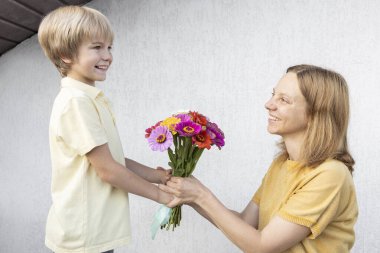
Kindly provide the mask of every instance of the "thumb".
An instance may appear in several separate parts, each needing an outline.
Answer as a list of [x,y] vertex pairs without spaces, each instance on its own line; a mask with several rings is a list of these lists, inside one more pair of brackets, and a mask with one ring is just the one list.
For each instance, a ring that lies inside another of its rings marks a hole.
[[175,207],[179,205],[181,201],[179,198],[175,197],[167,204],[165,205],[170,208],[171,208]]
[[162,167],[159,166],[155,168],[158,170],[164,171],[166,170]]

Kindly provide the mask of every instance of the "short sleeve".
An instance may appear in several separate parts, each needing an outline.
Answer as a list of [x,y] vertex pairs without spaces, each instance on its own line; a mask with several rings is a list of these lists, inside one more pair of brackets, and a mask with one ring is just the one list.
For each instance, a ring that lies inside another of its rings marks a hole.
[[260,206],[260,202],[262,193],[263,186],[264,188],[265,181],[269,172],[267,172],[263,178],[261,184],[257,190],[256,191],[252,198],[252,201],[258,206]]
[[260,204],[262,190],[263,184],[261,184],[259,188],[257,190],[253,196],[252,200],[255,204],[259,206]]
[[268,176],[271,172],[273,168],[274,168],[276,164],[276,160],[274,160],[270,166],[268,170],[262,180],[260,187],[258,188],[253,196],[251,201],[252,201],[257,205],[258,205],[259,207],[262,194],[263,189]]
[[310,228],[311,232],[310,238],[313,239],[317,237],[336,216],[339,206],[345,180],[347,180],[347,168],[343,167],[335,167],[325,168],[316,172],[311,172],[312,176],[302,183],[302,184],[293,194],[279,211],[278,215],[288,221],[302,225]]
[[57,129],[57,137],[58,141],[63,142],[66,146],[79,155],[84,155],[90,151],[95,147],[107,143],[107,137],[96,108],[90,98],[84,97],[74,97],[69,101],[59,119]]

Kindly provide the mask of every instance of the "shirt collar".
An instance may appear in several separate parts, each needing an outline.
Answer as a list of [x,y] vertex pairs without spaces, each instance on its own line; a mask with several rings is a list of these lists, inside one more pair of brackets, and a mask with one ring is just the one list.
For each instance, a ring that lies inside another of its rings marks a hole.
[[103,93],[100,89],[95,87],[79,81],[69,77],[63,77],[61,81],[61,87],[63,88],[67,87],[70,88],[74,88],[78,89],[82,91],[93,99],[94,99],[99,95],[103,95]]

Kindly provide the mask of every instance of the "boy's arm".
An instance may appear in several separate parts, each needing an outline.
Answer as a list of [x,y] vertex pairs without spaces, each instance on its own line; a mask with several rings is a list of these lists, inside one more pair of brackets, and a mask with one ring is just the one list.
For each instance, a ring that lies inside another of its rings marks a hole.
[[127,192],[141,196],[155,201],[159,203],[166,204],[171,200],[172,200],[172,196],[162,191],[156,186],[152,184],[114,160],[111,154],[107,143],[96,147],[86,154],[87,157],[101,180],[110,184],[115,187]]
[[152,183],[160,183],[165,184],[170,178],[170,172],[169,170],[165,170],[159,167],[157,168],[159,169],[154,169],[152,168],[139,163],[131,159],[127,158],[125,158],[125,166],[136,174],[148,181]]

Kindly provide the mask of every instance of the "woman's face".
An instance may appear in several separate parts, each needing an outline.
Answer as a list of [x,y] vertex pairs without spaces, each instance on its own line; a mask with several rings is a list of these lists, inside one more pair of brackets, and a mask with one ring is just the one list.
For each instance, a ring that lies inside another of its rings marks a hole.
[[307,103],[299,88],[297,77],[295,73],[290,72],[284,75],[273,90],[272,96],[269,101],[265,104],[265,108],[269,111],[268,125],[267,129],[269,133],[280,135],[285,139],[294,138],[303,138],[305,132],[307,128],[308,121],[307,112]]

